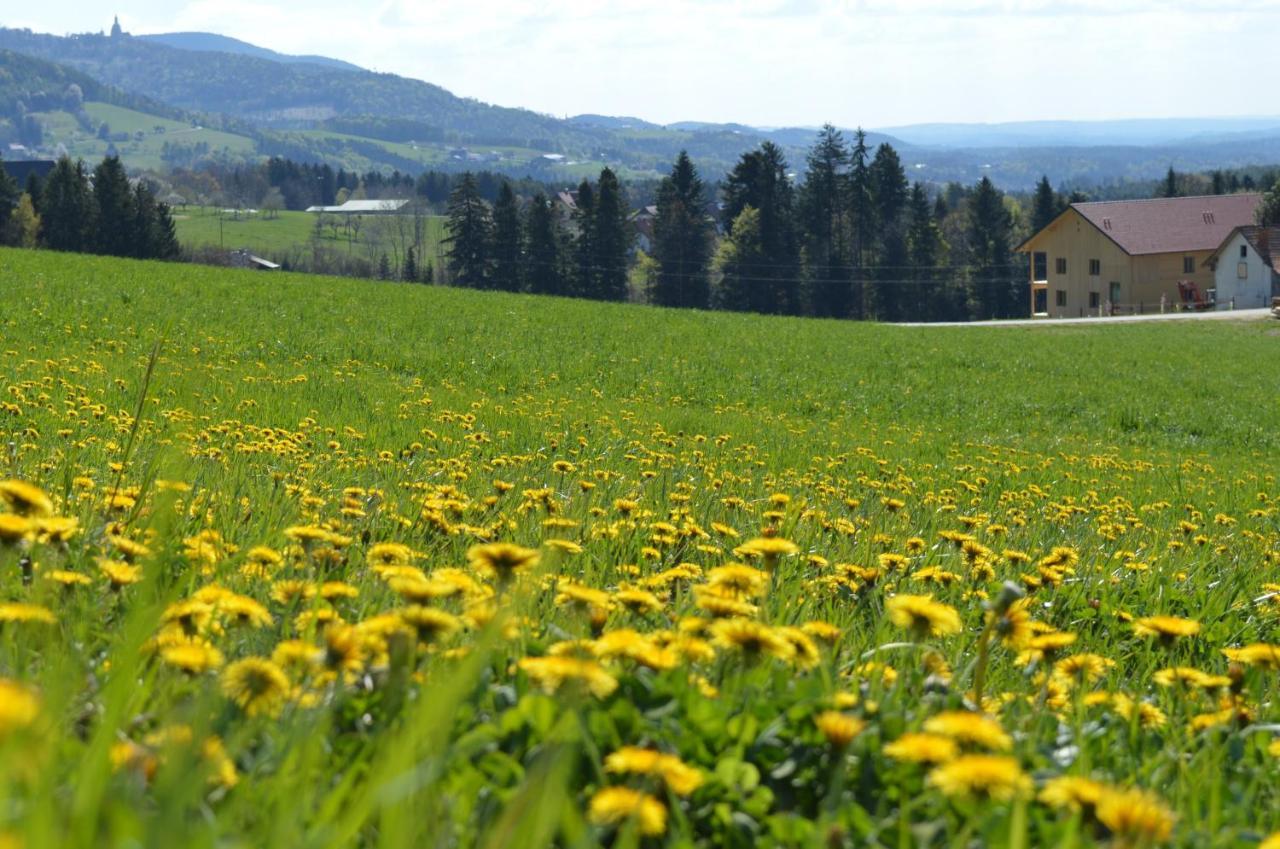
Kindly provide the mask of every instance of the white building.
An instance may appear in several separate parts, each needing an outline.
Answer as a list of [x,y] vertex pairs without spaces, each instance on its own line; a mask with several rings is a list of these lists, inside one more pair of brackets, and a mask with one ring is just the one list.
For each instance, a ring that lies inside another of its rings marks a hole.
[[1273,297],[1280,296],[1280,227],[1264,228],[1250,225],[1234,228],[1205,263],[1214,271],[1216,310],[1259,308],[1269,306]]
[[410,202],[405,199],[377,199],[373,200],[348,200],[343,204],[335,206],[310,206],[305,210],[311,213],[375,215],[380,214],[397,214]]

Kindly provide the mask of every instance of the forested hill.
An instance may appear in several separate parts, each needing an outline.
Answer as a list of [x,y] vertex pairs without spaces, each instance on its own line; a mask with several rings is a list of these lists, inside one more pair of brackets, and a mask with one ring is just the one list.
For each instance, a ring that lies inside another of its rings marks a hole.
[[[182,119],[182,111],[145,97],[104,84],[89,75],[63,65],[0,48],[0,121],[17,119],[20,113],[67,109],[72,112],[84,101],[97,101],[174,119]],[[72,86],[76,86],[80,92],[67,95]],[[71,102],[77,96],[79,101]]]
[[310,63],[285,64],[256,56],[223,52],[192,51],[126,35],[118,38],[91,34],[62,37],[0,28],[0,47],[38,56],[76,68],[108,84],[192,111],[225,113],[271,127],[309,127],[328,118],[366,116],[414,120],[447,132],[453,141],[512,145],[555,151],[591,143],[591,136],[555,119],[526,110],[498,107],[455,96],[439,86],[390,74],[336,68]]

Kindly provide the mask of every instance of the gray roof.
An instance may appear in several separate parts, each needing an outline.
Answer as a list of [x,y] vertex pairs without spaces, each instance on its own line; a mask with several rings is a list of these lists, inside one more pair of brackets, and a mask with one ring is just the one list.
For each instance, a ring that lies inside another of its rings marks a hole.
[[349,200],[338,206],[313,206],[308,208],[307,212],[344,213],[388,213],[397,212],[410,202],[404,199],[382,199],[380,200]]

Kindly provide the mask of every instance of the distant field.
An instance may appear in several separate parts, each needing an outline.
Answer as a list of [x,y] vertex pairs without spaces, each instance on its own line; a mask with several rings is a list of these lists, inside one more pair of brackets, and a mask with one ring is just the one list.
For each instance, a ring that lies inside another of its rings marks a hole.
[[[269,258],[286,256],[293,251],[306,248],[315,239],[315,214],[298,211],[282,211],[274,219],[261,214],[251,216],[228,214],[220,215],[216,209],[204,207],[188,207],[174,210],[176,231],[180,243],[190,247],[217,246],[229,249],[247,249]],[[358,233],[339,226],[337,230],[327,224],[320,232],[320,244],[333,248],[346,249],[356,254],[365,254],[377,240],[381,231],[373,216],[364,216]],[[425,256],[435,262],[439,258],[445,220],[444,216],[431,216],[426,219]],[[334,216],[324,219],[332,224],[338,222]]]
[[301,849],[811,849],[822,846],[891,849],[1275,849],[1280,829],[1280,324],[1266,320],[988,328],[916,328],[695,311],[4,249],[0,263],[0,846],[36,849],[297,847]]
[[[82,158],[91,164],[105,156],[112,143],[127,165],[135,168],[162,169],[166,164],[162,156],[165,143],[184,145],[207,144],[210,153],[224,152],[233,156],[253,155],[256,142],[246,137],[203,128],[194,128],[188,124],[103,103],[85,103],[85,111],[96,121],[107,121],[112,133],[130,133],[130,140],[110,142],[88,132],[67,112],[36,113],[45,128],[45,145],[51,147],[62,144],[71,156]],[[141,131],[142,138],[134,136]]]

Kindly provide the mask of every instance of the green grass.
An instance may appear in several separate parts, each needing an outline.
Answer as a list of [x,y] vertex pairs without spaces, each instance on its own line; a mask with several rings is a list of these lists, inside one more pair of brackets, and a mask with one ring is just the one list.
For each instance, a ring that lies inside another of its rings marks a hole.
[[[296,252],[309,250],[314,238],[315,214],[298,211],[282,211],[272,217],[262,213],[238,216],[207,207],[188,207],[174,210],[176,234],[181,245],[192,247],[214,246],[230,249],[246,249],[270,257],[284,257]],[[339,224],[337,229],[327,225],[321,231],[320,243],[327,248],[349,251],[361,256],[367,255],[371,246],[391,237],[380,232],[373,216],[363,216],[359,231],[349,230]],[[434,262],[439,262],[445,220],[443,216],[429,216],[426,221],[424,256]],[[329,216],[326,221],[337,224],[339,219]]]
[[[971,846],[1253,846],[1280,826],[1276,671],[1259,665],[1232,669],[1221,649],[1280,640],[1280,612],[1264,587],[1280,580],[1280,401],[1274,322],[1196,322],[1021,328],[909,328],[708,313],[7,250],[0,252],[0,477],[34,482],[80,530],[60,544],[34,526],[0,551],[3,600],[42,605],[57,621],[42,625],[0,606],[0,673],[40,700],[36,718],[8,691],[0,717],[1,830],[35,846]],[[950,795],[946,772],[895,761],[883,747],[969,700],[981,676],[1001,767],[1026,783],[1021,802]],[[1029,593],[1028,616],[1077,640],[1045,658],[985,640],[983,599],[996,600],[1006,580]],[[765,571],[741,616],[763,639],[760,656],[733,649],[724,624],[710,625],[712,569],[743,558]],[[626,784],[667,815],[659,837],[614,828],[591,804],[602,789]],[[628,746],[657,747],[697,772],[701,786],[676,792],[655,775],[622,774],[608,756]],[[957,614],[958,633],[927,636],[896,626],[885,610],[901,594],[930,594]],[[508,585],[468,561],[471,546],[493,538],[540,551],[541,563]],[[288,685],[265,684],[254,716],[233,684],[241,661],[292,651]],[[1033,795],[1062,775],[1104,781],[1103,804],[1072,817]],[[598,692],[539,680],[535,662],[552,651],[588,653]],[[1136,633],[1130,620],[1157,613],[1199,620],[1200,635],[1162,642]],[[406,633],[413,599],[461,620],[455,634]],[[1174,666],[1232,678],[1205,692],[1161,687],[1156,672]],[[102,565],[128,556],[120,536],[140,542],[137,583],[112,590]],[[173,648],[194,638],[221,654],[222,666],[184,673]],[[861,729],[846,748],[827,743],[816,721],[827,710],[841,710]],[[1141,808],[1121,787],[1150,793],[1152,816],[1112,842],[1102,825]],[[795,543],[799,552],[771,561],[738,546],[765,533]],[[413,550],[394,581],[371,564],[387,541]],[[809,648],[790,628],[820,621],[838,629],[838,639]],[[1073,686],[1045,667],[1072,657],[1099,673]],[[638,585],[658,594],[656,610],[633,612]],[[253,566],[260,545],[282,556],[279,565]],[[234,612],[258,609],[269,618],[245,625]],[[1161,834],[1165,806],[1177,818],[1167,841]],[[88,580],[62,588],[56,569]]]

